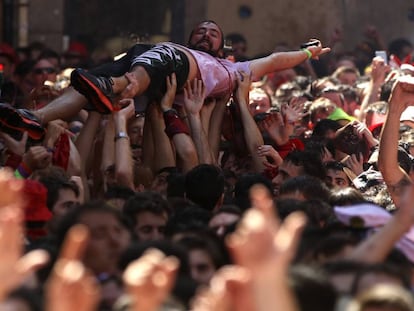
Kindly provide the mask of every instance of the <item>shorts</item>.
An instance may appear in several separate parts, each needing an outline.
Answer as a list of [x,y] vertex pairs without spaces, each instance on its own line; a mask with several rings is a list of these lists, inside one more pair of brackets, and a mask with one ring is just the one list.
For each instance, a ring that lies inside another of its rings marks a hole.
[[169,44],[161,44],[154,47],[140,55],[136,56],[132,61],[131,65],[131,69],[136,66],[142,66],[150,76],[151,82],[147,91],[147,95],[152,99],[160,100],[166,91],[166,77],[174,73],[176,74],[177,84],[177,90],[180,90],[185,84],[187,80],[189,72],[189,61],[185,53]]

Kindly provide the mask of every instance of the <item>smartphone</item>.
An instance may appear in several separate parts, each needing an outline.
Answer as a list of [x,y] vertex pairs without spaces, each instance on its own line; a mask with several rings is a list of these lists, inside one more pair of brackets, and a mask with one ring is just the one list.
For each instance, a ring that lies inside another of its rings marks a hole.
[[384,61],[385,64],[388,64],[387,52],[383,50],[379,50],[381,51],[375,51],[375,56],[377,57],[381,57]]
[[319,41],[314,40],[316,41],[305,42],[307,43],[302,43],[300,46],[301,49],[303,49],[307,48],[311,46],[317,46],[319,45]]
[[259,113],[254,116],[255,123],[256,122],[260,122],[266,119],[270,114],[271,113],[263,112],[261,113]]

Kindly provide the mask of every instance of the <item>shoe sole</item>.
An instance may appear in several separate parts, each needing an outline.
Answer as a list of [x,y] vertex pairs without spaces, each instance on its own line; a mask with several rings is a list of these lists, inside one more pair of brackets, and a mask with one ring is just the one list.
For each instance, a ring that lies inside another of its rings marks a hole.
[[98,111],[105,113],[111,113],[114,109],[111,100],[104,94],[103,93],[101,89],[99,88],[85,76],[81,73],[82,72],[77,71],[77,74],[79,78],[79,81],[83,87],[87,86],[84,90],[89,96],[90,94],[90,90],[92,90],[93,91],[95,96],[91,96],[91,100],[92,104],[94,104]]
[[[39,140],[43,138],[45,133],[44,128],[40,124],[25,117],[17,112],[17,111],[10,107],[4,106],[0,106],[1,110],[3,110],[3,118],[0,119],[1,127],[4,130],[10,130],[10,134],[14,135],[17,132],[21,133],[23,131],[27,131],[30,138],[35,140]],[[20,136],[19,134],[14,136]]]
[[[41,140],[44,136],[45,132],[43,131],[36,131],[32,129],[29,129],[24,127],[14,126],[9,123],[5,122],[2,120],[0,120],[1,125],[0,129],[12,136],[18,136],[14,134],[20,133],[20,134],[24,131],[28,131],[28,136],[34,140]],[[20,136],[22,135],[17,135]]]
[[91,96],[90,95],[90,89],[89,84],[85,84],[84,79],[81,79],[79,74],[75,71],[73,75],[71,80],[71,84],[74,88],[76,90],[84,96],[85,96],[90,104],[93,108],[88,110],[93,110],[98,112],[102,114],[108,114],[112,112],[107,110],[108,109],[99,103],[95,97]]

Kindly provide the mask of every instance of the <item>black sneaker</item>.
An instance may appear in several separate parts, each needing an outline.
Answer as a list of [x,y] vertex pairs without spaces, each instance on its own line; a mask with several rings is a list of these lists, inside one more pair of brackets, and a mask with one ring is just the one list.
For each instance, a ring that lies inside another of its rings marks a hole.
[[33,113],[28,110],[24,109],[16,109],[10,105],[4,103],[0,103],[0,130],[10,135],[14,138],[20,140],[24,131],[27,131],[30,138],[35,141],[42,140],[45,134],[45,130],[38,119]]
[[111,79],[104,77],[99,77],[95,76],[80,68],[78,68],[71,72],[71,84],[76,90],[87,98],[89,102],[93,104],[98,112],[103,113],[110,113],[113,111],[113,107],[111,99],[114,97]]

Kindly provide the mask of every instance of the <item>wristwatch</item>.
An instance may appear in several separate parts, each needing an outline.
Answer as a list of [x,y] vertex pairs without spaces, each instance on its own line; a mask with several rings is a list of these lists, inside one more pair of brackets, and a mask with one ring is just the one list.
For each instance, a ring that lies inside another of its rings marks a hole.
[[114,138],[114,141],[118,141],[116,140],[124,138],[126,139],[129,139],[129,137],[127,133],[122,131],[120,132],[118,132]]

